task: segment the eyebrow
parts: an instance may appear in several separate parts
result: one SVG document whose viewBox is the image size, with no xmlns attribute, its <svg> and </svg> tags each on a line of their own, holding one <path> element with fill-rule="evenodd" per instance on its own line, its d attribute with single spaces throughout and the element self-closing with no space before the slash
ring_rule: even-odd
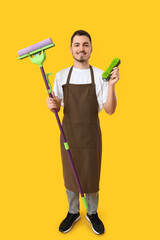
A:
<svg viewBox="0 0 160 240">
<path fill-rule="evenodd" d="M 74 45 L 79 44 L 81 43 L 77 42 L 75 43 L 74 44 Z M 82 43 L 84 44 L 88 44 L 89 46 L 89 43 L 87 42 Z"/>
</svg>

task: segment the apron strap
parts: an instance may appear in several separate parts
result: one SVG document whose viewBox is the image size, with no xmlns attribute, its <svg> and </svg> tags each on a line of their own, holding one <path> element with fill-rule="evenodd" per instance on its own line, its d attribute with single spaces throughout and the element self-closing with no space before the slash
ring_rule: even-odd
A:
<svg viewBox="0 0 160 240">
<path fill-rule="evenodd" d="M 93 69 L 91 65 L 89 65 L 90 69 L 91 75 L 92 84 L 96 83 L 94 82 L 94 78 Z"/>
<path fill-rule="evenodd" d="M 91 74 L 92 85 L 93 84 L 95 83 L 94 78 L 93 70 L 91 65 L 89 65 Z M 69 73 L 67 79 L 67 86 L 69 83 L 70 79 L 73 68 L 73 67 L 72 65 L 69 71 Z"/>
<path fill-rule="evenodd" d="M 69 71 L 69 73 L 67 79 L 67 84 L 68 86 L 69 82 L 71 74 L 73 67 L 72 65 Z"/>
</svg>

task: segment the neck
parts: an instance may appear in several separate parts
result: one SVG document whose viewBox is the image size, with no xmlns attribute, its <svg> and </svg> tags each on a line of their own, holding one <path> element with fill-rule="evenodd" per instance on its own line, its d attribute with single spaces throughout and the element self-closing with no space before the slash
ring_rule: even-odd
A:
<svg viewBox="0 0 160 240">
<path fill-rule="evenodd" d="M 89 61 L 82 62 L 74 61 L 74 66 L 75 68 L 84 69 L 88 69 L 89 67 Z"/>
</svg>

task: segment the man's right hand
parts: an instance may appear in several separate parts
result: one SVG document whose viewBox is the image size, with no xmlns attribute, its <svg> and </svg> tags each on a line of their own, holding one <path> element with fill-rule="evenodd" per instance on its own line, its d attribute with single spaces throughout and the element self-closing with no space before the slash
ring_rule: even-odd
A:
<svg viewBox="0 0 160 240">
<path fill-rule="evenodd" d="M 56 96 L 55 95 L 54 91 L 51 92 L 51 93 L 53 97 L 48 97 L 46 103 L 47 101 L 47 105 L 49 109 L 50 109 L 53 113 L 55 108 L 56 109 L 58 113 L 58 110 L 59 112 L 61 105 L 61 101 L 63 101 Z"/>
</svg>

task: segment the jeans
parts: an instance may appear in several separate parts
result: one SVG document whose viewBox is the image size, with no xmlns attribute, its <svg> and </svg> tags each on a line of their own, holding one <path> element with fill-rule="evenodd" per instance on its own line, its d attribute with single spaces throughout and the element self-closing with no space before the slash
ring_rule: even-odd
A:
<svg viewBox="0 0 160 240">
<path fill-rule="evenodd" d="M 97 193 L 86 193 L 85 195 L 88 207 L 88 213 L 89 215 L 94 214 L 97 212 L 99 196 L 99 192 L 95 192 Z M 79 193 L 75 193 L 70 191 L 66 189 L 67 196 L 69 205 L 69 213 L 75 214 L 79 212 Z"/>
</svg>

